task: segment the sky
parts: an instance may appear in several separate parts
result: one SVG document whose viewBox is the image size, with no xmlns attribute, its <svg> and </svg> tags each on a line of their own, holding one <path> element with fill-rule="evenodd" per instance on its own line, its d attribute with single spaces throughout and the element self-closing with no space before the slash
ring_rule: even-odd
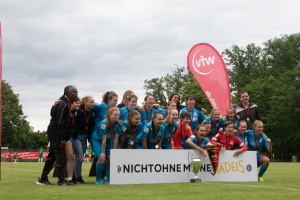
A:
<svg viewBox="0 0 300 200">
<path fill-rule="evenodd" d="M 48 1 L 32 0 L 28 1 L 20 0 L 0 1 L 0 20 L 2 24 L 2 39 L 3 51 L 2 60 L 3 80 L 10 84 L 15 94 L 19 94 L 20 103 L 23 107 L 23 111 L 34 130 L 47 130 L 50 118 L 50 110 L 52 103 L 63 94 L 64 87 L 68 85 L 75 85 L 79 92 L 79 96 L 92 95 L 96 102 L 101 102 L 103 94 L 107 91 L 115 91 L 119 96 L 120 102 L 125 90 L 131 89 L 138 95 L 140 104 L 145 95 L 144 80 L 164 76 L 176 69 L 176 65 L 181 66 L 187 66 L 186 61 L 188 52 L 195 44 L 203 42 L 211 44 L 221 53 L 233 45 L 244 47 L 251 43 L 261 46 L 268 40 L 286 34 L 291 34 L 299 32 L 300 22 L 300 1 L 294 0 L 285 1 L 281 0 L 266 1 L 258 0 L 206 0 L 125 0 L 94 0 L 76 1 L 72 0 Z"/>
</svg>

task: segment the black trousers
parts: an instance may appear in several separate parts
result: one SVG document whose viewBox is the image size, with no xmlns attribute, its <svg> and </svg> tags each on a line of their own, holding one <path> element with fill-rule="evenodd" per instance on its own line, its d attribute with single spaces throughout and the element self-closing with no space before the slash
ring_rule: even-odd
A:
<svg viewBox="0 0 300 200">
<path fill-rule="evenodd" d="M 47 156 L 45 164 L 42 172 L 41 179 L 47 179 L 50 172 L 55 161 L 56 161 L 56 163 L 58 179 L 60 182 L 64 181 L 65 178 L 64 173 L 65 164 L 66 160 L 65 149 L 60 149 L 60 145 L 61 141 L 59 137 L 50 137 L 49 135 L 50 144 L 50 148 L 48 156 Z"/>
</svg>

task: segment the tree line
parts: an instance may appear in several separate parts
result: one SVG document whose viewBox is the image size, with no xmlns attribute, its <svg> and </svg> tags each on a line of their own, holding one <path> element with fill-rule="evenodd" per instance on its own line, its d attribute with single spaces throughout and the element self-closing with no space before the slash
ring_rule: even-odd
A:
<svg viewBox="0 0 300 200">
<path fill-rule="evenodd" d="M 41 132 L 39 131 L 35 132 L 30 130 L 30 126 L 26 118 L 27 117 L 23 112 L 22 106 L 19 102 L 19 98 L 18 94 L 14 94 L 12 89 L 10 85 L 6 81 L 2 81 L 2 145 L 10 148 L 11 149 L 38 149 L 41 147 L 46 148 L 48 144 L 48 137 L 46 131 Z"/>
<path fill-rule="evenodd" d="M 270 39 L 265 42 L 260 46 L 253 44 L 249 44 L 245 47 L 240 47 L 236 45 L 226 49 L 222 52 L 222 56 L 226 64 L 230 80 L 230 86 L 232 97 L 232 104 L 239 103 L 239 91 L 248 91 L 250 97 L 250 101 L 255 103 L 259 106 L 264 126 L 264 132 L 272 139 L 273 147 L 273 153 L 278 154 L 284 152 L 285 156 L 291 158 L 291 155 L 299 155 L 300 151 L 300 130 L 298 126 L 300 123 L 300 70 L 299 66 L 300 56 L 300 33 L 284 35 Z M 159 104 L 166 105 L 169 96 L 173 93 L 178 93 L 181 97 L 182 104 L 187 95 L 194 95 L 198 106 L 206 108 L 210 113 L 211 107 L 203 92 L 195 79 L 186 67 L 179 67 L 177 66 L 175 70 L 165 76 L 144 81 L 144 88 L 147 94 L 153 94 Z"/>
</svg>

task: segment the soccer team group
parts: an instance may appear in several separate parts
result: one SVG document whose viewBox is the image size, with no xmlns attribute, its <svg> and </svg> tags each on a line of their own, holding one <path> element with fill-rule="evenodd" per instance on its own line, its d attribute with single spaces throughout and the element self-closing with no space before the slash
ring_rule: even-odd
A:
<svg viewBox="0 0 300 200">
<path fill-rule="evenodd" d="M 82 178 L 82 157 L 87 147 L 87 140 L 91 143 L 97 161 L 95 169 L 96 178 L 95 185 L 110 184 L 110 149 L 197 149 L 201 155 L 205 157 L 205 145 L 220 145 L 222 151 L 234 150 L 233 157 L 244 151 L 256 151 L 257 159 L 257 165 L 259 169 L 258 180 L 263 181 L 262 177 L 269 165 L 269 158 L 260 155 L 262 148 L 266 147 L 268 151 L 272 150 L 271 140 L 263 132 L 263 125 L 258 106 L 250 102 L 248 93 L 244 91 L 240 93 L 240 103 L 227 109 L 226 115 L 222 117 L 219 109 L 213 108 L 209 116 L 206 116 L 206 109 L 195 106 L 195 99 L 192 95 L 186 98 L 186 106 L 180 105 L 180 97 L 177 93 L 170 96 L 169 101 L 165 107 L 156 104 L 153 95 L 146 95 L 142 106 L 137 105 L 138 97 L 130 90 L 124 92 L 122 103 L 118 104 L 118 95 L 112 91 L 108 91 L 103 95 L 101 104 L 95 103 L 93 96 L 86 96 L 80 100 L 75 86 L 66 86 L 63 95 L 53 105 L 51 109 L 51 119 L 47 131 L 50 143 L 50 149 L 41 175 L 36 182 L 39 185 L 49 185 L 48 175 L 53 167 L 56 166 L 58 177 L 57 185 L 65 185 L 86 184 Z M 65 180 L 64 170 L 66 166 L 68 176 Z"/>
</svg>

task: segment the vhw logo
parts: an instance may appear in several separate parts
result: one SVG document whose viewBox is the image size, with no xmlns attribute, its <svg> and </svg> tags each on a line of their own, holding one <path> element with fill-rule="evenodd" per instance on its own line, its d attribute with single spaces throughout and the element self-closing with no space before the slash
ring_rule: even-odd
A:
<svg viewBox="0 0 300 200">
<path fill-rule="evenodd" d="M 198 54 L 199 50 L 197 50 L 194 54 L 192 60 L 192 64 L 194 69 L 197 73 L 202 75 L 206 75 L 210 74 L 213 70 L 215 68 L 209 68 L 209 70 L 206 69 L 208 68 L 202 68 L 204 67 L 212 65 L 214 65 L 215 61 L 215 56 L 205 57 L 204 56 L 200 54 L 200 55 Z"/>
</svg>

